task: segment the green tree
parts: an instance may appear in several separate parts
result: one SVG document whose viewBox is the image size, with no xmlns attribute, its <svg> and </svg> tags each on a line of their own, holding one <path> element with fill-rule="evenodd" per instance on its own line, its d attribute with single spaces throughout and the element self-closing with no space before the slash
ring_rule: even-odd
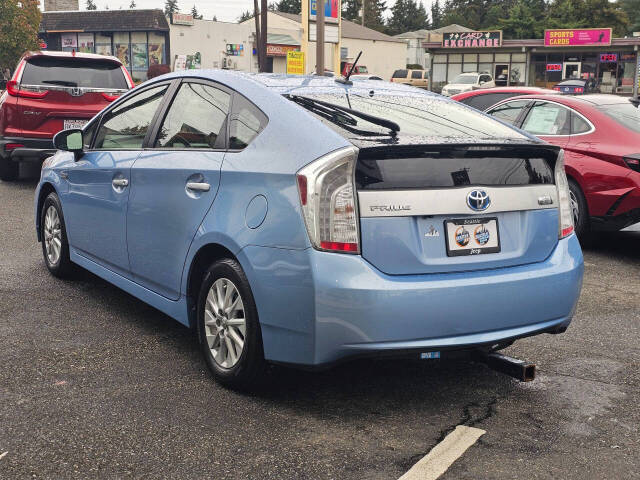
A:
<svg viewBox="0 0 640 480">
<path fill-rule="evenodd" d="M 500 18 L 498 23 L 494 28 L 503 30 L 503 34 L 505 38 L 514 39 L 522 39 L 541 38 L 544 28 L 542 24 L 537 21 L 530 7 L 524 2 L 518 2 L 509 10 L 507 18 Z"/>
<path fill-rule="evenodd" d="M 628 33 L 636 32 L 640 31 L 640 0 L 619 0 L 619 4 L 621 8 L 625 11 L 628 17 L 629 21 L 629 28 Z"/>
<path fill-rule="evenodd" d="M 194 4 L 191 11 L 191 15 L 192 15 L 194 19 L 202 19 L 203 17 L 198 11 L 195 4 Z"/>
<path fill-rule="evenodd" d="M 97 10 L 97 6 L 96 5 L 93 1 L 94 0 L 87 0 L 86 5 L 86 9 L 89 10 Z"/>
<path fill-rule="evenodd" d="M 387 25 L 387 30 L 390 35 L 400 34 L 406 32 L 429 28 L 429 21 L 427 12 L 422 2 L 419 3 L 415 0 L 397 0 L 391 10 L 391 16 Z"/>
<path fill-rule="evenodd" d="M 170 15 L 170 14 L 179 12 L 178 1 L 176 0 L 166 0 L 164 10 L 165 15 Z"/>
<path fill-rule="evenodd" d="M 442 9 L 439 0 L 435 0 L 431 6 L 431 28 L 436 29 L 444 26 L 442 23 Z"/>
<path fill-rule="evenodd" d="M 38 33 L 41 20 L 41 12 L 38 7 L 40 1 L 36 0 L 4 0 L 0 2 L 0 67 L 5 68 L 14 69 L 21 55 L 26 51 L 39 49 Z"/>
<path fill-rule="evenodd" d="M 131 2 L 129 6 L 129 9 L 135 9 L 137 6 L 135 0 L 131 0 Z"/>
<path fill-rule="evenodd" d="M 386 1 L 382 0 L 365 0 L 364 17 L 364 26 L 380 31 L 384 31 L 386 27 L 385 23 L 384 14 L 387 9 Z M 362 19 L 361 15 L 362 7 L 362 0 L 343 0 L 343 18 L 362 25 Z"/>
<path fill-rule="evenodd" d="M 241 15 L 238 20 L 238 23 L 241 23 L 254 17 L 253 13 L 250 11 L 243 11 Z"/>
<path fill-rule="evenodd" d="M 357 22 L 360 17 L 361 4 L 361 0 L 343 0 L 342 5 L 342 18 L 353 22 Z"/>
</svg>

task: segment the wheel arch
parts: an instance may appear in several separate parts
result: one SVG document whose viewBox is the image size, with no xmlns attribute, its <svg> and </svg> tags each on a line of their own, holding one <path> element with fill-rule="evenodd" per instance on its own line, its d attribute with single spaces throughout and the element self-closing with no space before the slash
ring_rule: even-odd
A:
<svg viewBox="0 0 640 480">
<path fill-rule="evenodd" d="M 36 210 L 36 229 L 38 242 L 42 242 L 41 221 L 41 211 L 45 200 L 49 194 L 53 192 L 57 194 L 58 193 L 53 184 L 49 182 L 46 182 L 41 185 L 39 192 Z"/>
</svg>

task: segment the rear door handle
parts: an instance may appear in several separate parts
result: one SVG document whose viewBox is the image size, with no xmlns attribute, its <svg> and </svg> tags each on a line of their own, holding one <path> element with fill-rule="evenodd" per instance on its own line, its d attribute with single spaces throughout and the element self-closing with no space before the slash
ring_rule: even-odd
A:
<svg viewBox="0 0 640 480">
<path fill-rule="evenodd" d="M 208 183 L 194 182 L 188 182 L 185 187 L 189 190 L 195 191 L 208 192 L 210 189 L 210 184 Z"/>
<path fill-rule="evenodd" d="M 118 179 L 113 179 L 112 182 L 113 186 L 118 187 L 127 187 L 129 183 L 128 180 L 129 179 L 120 178 L 116 178 Z"/>
</svg>

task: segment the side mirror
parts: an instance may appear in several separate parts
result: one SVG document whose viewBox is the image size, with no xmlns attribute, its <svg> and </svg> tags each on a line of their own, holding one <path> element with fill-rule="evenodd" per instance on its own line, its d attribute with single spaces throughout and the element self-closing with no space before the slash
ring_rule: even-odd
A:
<svg viewBox="0 0 640 480">
<path fill-rule="evenodd" d="M 61 131 L 54 136 L 53 142 L 56 149 L 60 150 L 72 152 L 77 155 L 83 152 L 83 133 L 81 129 L 70 129 Z"/>
</svg>

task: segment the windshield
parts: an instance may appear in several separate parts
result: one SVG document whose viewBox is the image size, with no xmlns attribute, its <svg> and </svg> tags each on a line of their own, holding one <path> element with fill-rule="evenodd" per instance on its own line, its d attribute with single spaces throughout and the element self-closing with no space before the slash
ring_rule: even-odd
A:
<svg viewBox="0 0 640 480">
<path fill-rule="evenodd" d="M 450 83 L 457 84 L 476 84 L 477 82 L 477 78 L 479 78 L 475 75 L 459 75 Z"/>
<path fill-rule="evenodd" d="M 112 61 L 65 58 L 42 57 L 31 58 L 27 63 L 21 81 L 22 85 L 46 85 L 68 87 L 77 87 L 127 90 L 128 86 L 122 70 L 118 64 Z"/>
<path fill-rule="evenodd" d="M 406 136 L 447 138 L 474 137 L 478 139 L 505 138 L 523 140 L 527 139 L 516 131 L 460 103 L 444 101 L 436 97 L 415 95 L 378 95 L 373 97 L 351 93 L 347 95 L 306 95 L 302 97 L 290 96 L 289 98 L 321 118 L 345 137 L 362 136 L 388 136 L 401 135 Z M 338 107 L 340 111 L 328 111 L 330 104 Z"/>
<path fill-rule="evenodd" d="M 604 105 L 597 108 L 621 125 L 635 132 L 640 133 L 640 109 L 629 102 L 628 104 L 618 104 Z"/>
</svg>

